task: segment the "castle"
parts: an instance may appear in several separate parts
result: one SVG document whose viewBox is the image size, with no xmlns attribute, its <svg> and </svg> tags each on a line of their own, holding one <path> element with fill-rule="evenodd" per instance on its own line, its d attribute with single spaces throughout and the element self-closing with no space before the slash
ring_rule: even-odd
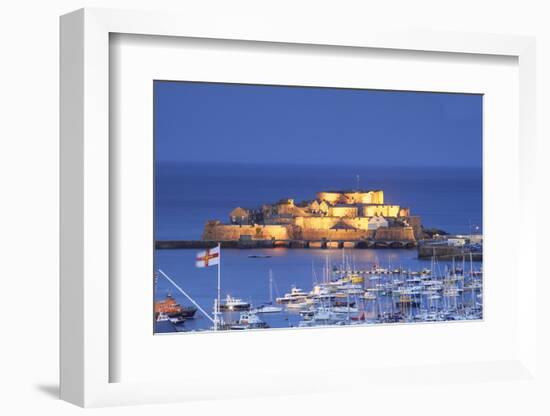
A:
<svg viewBox="0 0 550 416">
<path fill-rule="evenodd" d="M 422 230 L 420 217 L 410 215 L 409 209 L 398 205 L 385 204 L 383 190 L 344 190 L 318 192 L 315 199 L 298 203 L 291 199 L 284 199 L 272 204 L 266 204 L 258 208 L 252 209 L 237 207 L 229 215 L 229 223 L 216 220 L 206 222 L 202 239 L 206 241 L 230 241 L 263 240 L 281 241 L 296 240 L 316 242 L 321 241 L 345 242 L 362 241 L 394 241 L 412 243 L 421 238 Z"/>
</svg>

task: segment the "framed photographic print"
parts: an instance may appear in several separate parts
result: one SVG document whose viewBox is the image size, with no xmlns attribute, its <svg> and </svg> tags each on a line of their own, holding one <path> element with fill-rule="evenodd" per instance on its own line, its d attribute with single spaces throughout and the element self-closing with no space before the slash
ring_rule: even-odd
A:
<svg viewBox="0 0 550 416">
<path fill-rule="evenodd" d="M 528 243 L 536 240 L 533 216 L 524 215 L 533 202 L 531 174 L 534 167 L 534 42 L 532 38 L 497 35 L 385 31 L 373 27 L 357 33 L 313 24 L 306 34 L 300 25 L 281 27 L 248 20 L 209 22 L 186 15 L 87 9 L 61 17 L 61 208 L 61 398 L 85 407 L 280 394 L 365 392 L 390 399 L 389 389 L 404 395 L 433 384 L 537 383 L 535 353 L 537 347 L 534 298 L 538 270 Z M 509 250 L 509 222 L 518 221 L 514 250 Z M 440 387 L 438 400 L 449 398 L 453 389 Z"/>
</svg>

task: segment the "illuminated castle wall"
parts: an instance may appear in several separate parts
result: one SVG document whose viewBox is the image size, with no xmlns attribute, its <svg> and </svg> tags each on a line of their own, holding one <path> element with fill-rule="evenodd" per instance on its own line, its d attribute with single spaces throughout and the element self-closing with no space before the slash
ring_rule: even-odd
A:
<svg viewBox="0 0 550 416">
<path fill-rule="evenodd" d="M 365 191 L 322 191 L 316 194 L 316 199 L 296 204 L 293 199 L 285 199 L 272 204 L 266 204 L 256 209 L 235 208 L 229 215 L 229 223 L 224 224 L 217 220 L 210 221 L 206 224 L 202 238 L 208 241 L 232 241 L 242 239 L 271 240 L 332 240 L 349 241 L 369 239 L 386 240 L 413 241 L 421 237 L 421 222 L 419 217 L 410 215 L 410 210 L 399 205 L 385 204 L 383 190 L 371 190 Z"/>
</svg>

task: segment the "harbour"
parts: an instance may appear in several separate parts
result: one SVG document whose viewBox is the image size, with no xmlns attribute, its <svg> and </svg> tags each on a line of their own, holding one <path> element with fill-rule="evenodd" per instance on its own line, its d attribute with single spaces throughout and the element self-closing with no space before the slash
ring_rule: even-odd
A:
<svg viewBox="0 0 550 416">
<path fill-rule="evenodd" d="M 196 308 L 193 317 L 163 315 L 155 325 L 158 332 L 199 332 L 217 330 L 262 330 L 288 328 L 477 320 L 483 317 L 482 276 L 481 193 L 478 171 L 469 169 L 401 169 L 407 177 L 399 176 L 393 169 L 359 170 L 378 191 L 316 193 L 328 184 L 342 190 L 358 170 L 342 166 L 336 171 L 318 170 L 312 177 L 308 168 L 286 166 L 274 170 L 259 166 L 163 165 L 159 170 L 155 248 L 155 303 L 166 301 L 168 295 L 183 308 Z M 215 249 L 219 245 L 221 252 L 221 274 L 219 294 L 216 267 L 196 268 L 197 254 Z M 276 302 L 294 290 L 304 293 L 303 302 Z M 228 171 L 237 184 L 228 191 L 223 185 Z M 209 189 L 208 198 L 197 197 L 203 189 Z M 294 202 L 282 195 L 294 195 L 299 202 Z M 318 202 L 326 199 L 328 211 Z M 165 273 L 175 284 L 170 283 L 158 270 Z"/>
<path fill-rule="evenodd" d="M 223 275 L 221 286 L 220 330 L 285 328 L 297 328 L 369 324 L 385 324 L 411 322 L 435 322 L 482 319 L 483 273 L 481 263 L 467 256 L 445 261 L 418 258 L 414 249 L 359 250 L 281 249 L 246 250 L 222 249 Z M 205 276 L 194 278 L 181 272 L 187 269 L 192 272 L 194 250 L 158 250 L 157 254 L 163 261 L 163 270 L 179 285 L 184 285 L 186 291 L 211 317 L 215 315 L 216 291 L 214 273 L 208 269 L 201 273 Z M 181 332 L 209 331 L 213 329 L 212 321 L 198 311 L 193 317 L 179 322 L 172 322 L 171 330 Z M 157 276 L 155 296 L 157 302 L 162 302 L 168 294 L 185 306 L 190 301 L 165 279 Z"/>
</svg>

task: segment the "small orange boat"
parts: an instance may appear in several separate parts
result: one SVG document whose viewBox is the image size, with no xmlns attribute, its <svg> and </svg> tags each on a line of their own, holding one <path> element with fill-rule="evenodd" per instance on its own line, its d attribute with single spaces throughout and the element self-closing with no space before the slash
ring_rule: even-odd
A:
<svg viewBox="0 0 550 416">
<path fill-rule="evenodd" d="M 166 315 L 171 318 L 175 318 L 179 317 L 184 318 L 192 318 L 196 312 L 197 308 L 189 306 L 190 307 L 183 306 L 174 299 L 171 294 L 168 294 L 164 300 L 159 301 L 155 302 L 154 310 L 155 312 L 155 316 L 162 313 Z"/>
</svg>

